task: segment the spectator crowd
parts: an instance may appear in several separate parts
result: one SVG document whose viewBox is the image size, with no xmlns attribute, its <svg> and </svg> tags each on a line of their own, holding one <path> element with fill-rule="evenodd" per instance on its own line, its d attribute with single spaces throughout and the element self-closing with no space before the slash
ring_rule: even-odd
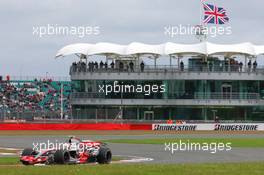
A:
<svg viewBox="0 0 264 175">
<path fill-rule="evenodd" d="M 114 71 L 121 71 L 134 72 L 135 68 L 135 63 L 132 61 L 123 61 L 117 60 L 119 61 L 113 61 L 109 64 L 107 64 L 107 62 L 100 61 L 100 63 L 96 62 L 98 61 L 93 62 L 93 61 L 87 63 L 82 61 L 77 62 L 79 63 L 73 62 L 72 65 L 70 69 L 70 72 L 91 72 L 103 70 L 105 71 L 109 70 Z M 141 72 L 143 72 L 145 67 L 145 65 L 143 61 L 142 61 L 139 66 Z"/>
<path fill-rule="evenodd" d="M 0 113 L 7 113 L 18 112 L 16 113 L 31 112 L 55 111 L 60 111 L 61 103 L 61 82 L 63 85 L 63 105 L 64 111 L 68 111 L 70 107 L 69 102 L 69 98 L 71 90 L 71 82 L 64 82 L 52 81 L 51 79 L 43 80 L 36 80 L 31 81 L 14 81 L 4 80 L 6 81 L 0 80 Z"/>
</svg>

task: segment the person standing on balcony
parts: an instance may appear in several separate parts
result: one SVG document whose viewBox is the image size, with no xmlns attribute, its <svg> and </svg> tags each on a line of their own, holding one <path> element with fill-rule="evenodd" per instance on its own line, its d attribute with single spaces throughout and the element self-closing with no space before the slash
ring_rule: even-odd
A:
<svg viewBox="0 0 264 175">
<path fill-rule="evenodd" d="M 131 72 L 134 72 L 134 65 L 132 61 L 130 61 L 129 65 Z"/>
<path fill-rule="evenodd" d="M 122 71 L 123 71 L 124 67 L 124 65 L 122 61 L 120 61 L 119 66 L 119 70 Z"/>
<path fill-rule="evenodd" d="M 141 69 L 141 72 L 145 71 L 144 70 L 144 62 L 142 61 L 140 65 Z"/>
<path fill-rule="evenodd" d="M 255 73 L 257 66 L 257 64 L 256 59 L 253 64 L 253 70 Z"/>
<path fill-rule="evenodd" d="M 239 72 L 242 72 L 243 64 L 241 61 L 239 64 Z"/>
<path fill-rule="evenodd" d="M 224 63 L 225 67 L 225 71 L 228 71 L 229 67 L 229 64 L 227 59 L 225 59 Z"/>
<path fill-rule="evenodd" d="M 93 61 L 91 63 L 91 72 L 95 71 L 94 70 L 94 65 L 95 65 Z"/>
<path fill-rule="evenodd" d="M 213 68 L 213 64 L 211 60 L 209 63 L 209 71 L 212 72 Z"/>
<path fill-rule="evenodd" d="M 180 70 L 183 71 L 184 71 L 184 64 L 182 60 L 180 63 Z"/>
<path fill-rule="evenodd" d="M 102 69 L 104 65 L 104 64 L 101 60 L 100 65 L 100 69 Z"/>
<path fill-rule="evenodd" d="M 251 60 L 249 60 L 248 65 L 248 71 L 250 72 L 251 71 L 251 67 L 252 65 Z"/>
<path fill-rule="evenodd" d="M 112 61 L 110 65 L 112 70 L 113 68 L 114 70 L 114 65 L 115 65 L 113 61 Z"/>
<path fill-rule="evenodd" d="M 105 70 L 107 70 L 108 66 L 106 61 L 104 64 Z"/>
<path fill-rule="evenodd" d="M 96 60 L 95 65 L 95 69 L 98 69 L 99 65 L 98 67 L 98 62 Z"/>
</svg>

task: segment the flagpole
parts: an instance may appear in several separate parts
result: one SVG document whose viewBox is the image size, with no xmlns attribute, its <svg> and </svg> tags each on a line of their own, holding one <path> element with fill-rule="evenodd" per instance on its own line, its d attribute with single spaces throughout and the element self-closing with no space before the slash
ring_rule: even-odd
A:
<svg viewBox="0 0 264 175">
<path fill-rule="evenodd" d="M 200 0 L 200 24 L 202 27 L 202 8 L 203 0 Z"/>
</svg>

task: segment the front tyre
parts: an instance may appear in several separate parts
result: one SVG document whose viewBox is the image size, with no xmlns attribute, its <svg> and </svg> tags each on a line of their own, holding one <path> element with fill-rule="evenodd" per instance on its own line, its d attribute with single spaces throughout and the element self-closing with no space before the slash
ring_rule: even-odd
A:
<svg viewBox="0 0 264 175">
<path fill-rule="evenodd" d="M 64 150 L 57 150 L 54 155 L 54 162 L 60 164 L 65 164 L 69 162 L 70 160 L 70 155 L 68 151 Z"/>
<path fill-rule="evenodd" d="M 112 158 L 112 154 L 110 149 L 106 147 L 101 147 L 99 151 L 99 153 L 97 157 L 97 162 L 100 164 L 109 164 L 111 162 Z"/>
</svg>

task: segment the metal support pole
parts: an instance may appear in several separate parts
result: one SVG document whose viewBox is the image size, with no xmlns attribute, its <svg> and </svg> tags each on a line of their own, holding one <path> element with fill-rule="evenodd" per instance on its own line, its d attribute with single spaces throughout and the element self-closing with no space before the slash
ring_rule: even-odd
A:
<svg viewBox="0 0 264 175">
<path fill-rule="evenodd" d="M 108 118 L 108 108 L 106 107 L 105 112 L 105 116 L 107 120 Z"/>
<path fill-rule="evenodd" d="M 97 108 L 95 110 L 95 116 L 96 122 L 97 124 L 98 115 L 97 117 L 98 113 Z"/>
<path fill-rule="evenodd" d="M 178 69 L 180 69 L 180 57 L 179 56 L 177 57 L 178 61 Z"/>
<path fill-rule="evenodd" d="M 137 107 L 137 120 L 141 119 L 140 118 L 140 114 L 139 107 Z"/>
<path fill-rule="evenodd" d="M 244 119 L 246 122 L 247 118 L 247 108 L 244 108 Z"/>
<path fill-rule="evenodd" d="M 247 66 L 247 56 L 245 54 L 245 62 L 244 66 L 245 64 L 244 68 L 248 67 Z"/>
<path fill-rule="evenodd" d="M 60 114 L 62 120 L 63 118 L 63 85 L 61 82 L 61 113 Z"/>
<path fill-rule="evenodd" d="M 169 58 L 170 56 L 170 69 L 172 66 L 172 59 L 170 54 Z"/>
<path fill-rule="evenodd" d="M 231 62 L 230 58 L 228 58 L 228 71 L 230 72 L 231 71 L 230 66 L 230 62 Z"/>
</svg>

